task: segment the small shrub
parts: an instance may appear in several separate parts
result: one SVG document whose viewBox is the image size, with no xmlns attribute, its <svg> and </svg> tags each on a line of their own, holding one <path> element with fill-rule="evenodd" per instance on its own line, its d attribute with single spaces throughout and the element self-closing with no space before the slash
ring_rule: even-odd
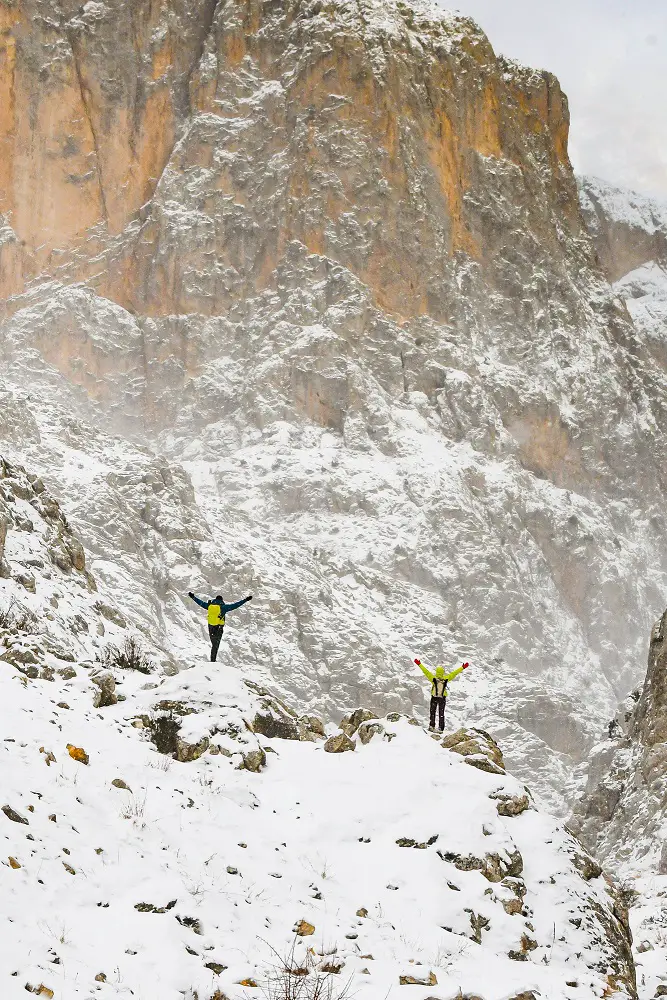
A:
<svg viewBox="0 0 667 1000">
<path fill-rule="evenodd" d="M 148 725 L 149 737 L 159 752 L 175 759 L 178 752 L 179 734 L 181 726 L 180 720 L 171 713 L 167 715 L 157 715 L 151 718 Z"/>
<path fill-rule="evenodd" d="M 277 960 L 261 987 L 265 1000 L 350 1000 L 350 980 L 341 982 L 336 973 L 328 971 L 317 965 L 315 957 L 310 949 L 306 950 L 301 959 L 298 954 L 300 939 L 296 935 L 288 953 L 282 957 L 273 950 Z"/>
<path fill-rule="evenodd" d="M 130 636 L 125 639 L 122 648 L 111 644 L 104 651 L 101 658 L 103 666 L 110 669 L 116 668 L 126 670 L 133 670 L 145 674 L 150 674 L 154 668 L 154 663 L 145 653 L 136 638 Z"/>
<path fill-rule="evenodd" d="M 16 632 L 23 631 L 30 631 L 33 623 L 35 619 L 33 614 L 12 598 L 6 606 L 0 609 L 0 630 Z"/>
<path fill-rule="evenodd" d="M 146 825 L 144 821 L 146 801 L 146 794 L 142 799 L 138 799 L 132 794 L 130 800 L 123 809 L 121 814 L 123 818 L 135 821 L 141 821 L 142 829 Z"/>
</svg>

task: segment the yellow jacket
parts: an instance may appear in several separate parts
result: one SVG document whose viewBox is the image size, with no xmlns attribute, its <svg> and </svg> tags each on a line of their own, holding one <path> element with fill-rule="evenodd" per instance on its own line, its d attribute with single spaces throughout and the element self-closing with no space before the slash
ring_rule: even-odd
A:
<svg viewBox="0 0 667 1000">
<path fill-rule="evenodd" d="M 417 663 L 419 667 L 425 675 L 431 682 L 431 697 L 447 697 L 447 684 L 461 673 L 464 668 L 463 666 L 459 667 L 446 675 L 443 666 L 437 666 L 434 673 L 421 663 Z"/>
</svg>

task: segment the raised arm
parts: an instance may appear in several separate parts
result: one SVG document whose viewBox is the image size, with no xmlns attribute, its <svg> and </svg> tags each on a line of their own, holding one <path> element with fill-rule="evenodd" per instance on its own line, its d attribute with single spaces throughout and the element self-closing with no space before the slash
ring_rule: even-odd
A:
<svg viewBox="0 0 667 1000">
<path fill-rule="evenodd" d="M 195 596 L 193 592 L 189 592 L 188 596 L 198 605 L 206 610 L 208 607 L 210 602 L 206 601 L 203 601 Z"/>
<path fill-rule="evenodd" d="M 237 602 L 230 604 L 223 604 L 222 609 L 224 615 L 228 612 L 236 609 L 240 607 L 252 599 L 252 595 L 250 595 Z"/>
<path fill-rule="evenodd" d="M 433 681 L 434 676 L 432 672 L 428 670 L 426 666 L 418 659 L 415 659 L 414 662 L 422 671 L 428 679 L 429 681 Z"/>
<path fill-rule="evenodd" d="M 467 661 L 458 668 L 448 674 L 445 678 L 448 682 L 454 679 L 465 669 L 467 669 L 469 665 Z"/>
</svg>

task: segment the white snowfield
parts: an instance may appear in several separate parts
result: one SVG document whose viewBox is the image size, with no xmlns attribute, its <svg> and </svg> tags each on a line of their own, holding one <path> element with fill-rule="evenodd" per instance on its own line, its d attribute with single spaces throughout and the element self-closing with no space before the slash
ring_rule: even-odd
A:
<svg viewBox="0 0 667 1000">
<path fill-rule="evenodd" d="M 178 676 L 151 678 L 125 671 L 122 688 L 127 700 L 101 710 L 93 710 L 85 668 L 69 681 L 28 680 L 8 664 L 1 671 L 3 801 L 21 821 L 0 814 L 0 892 L 5 920 L 0 941 L 0 978 L 3 1000 L 17 1000 L 43 986 L 58 1000 L 103 997 L 246 1000 L 278 988 L 275 970 L 293 949 L 294 968 L 332 969 L 333 998 L 347 993 L 362 1000 L 475 997 L 498 1000 L 521 996 L 557 1000 L 630 996 L 617 982 L 605 925 L 615 921 L 606 880 L 560 823 L 530 807 L 517 816 L 499 816 L 499 802 L 520 800 L 526 792 L 514 778 L 477 769 L 405 718 L 381 721 L 385 731 L 352 752 L 327 753 L 322 743 L 259 738 L 268 762 L 260 774 L 238 769 L 240 739 L 259 739 L 237 725 L 253 718 L 258 701 L 244 683 L 244 675 L 262 681 L 258 668 L 202 661 Z M 162 755 L 132 722 L 165 698 L 193 708 L 210 707 L 204 716 L 192 715 L 231 756 L 209 752 L 187 764 Z M 88 765 L 71 757 L 66 744 L 86 750 Z M 401 985 L 401 977 L 412 977 L 418 983 Z M 111 784 L 120 777 L 128 789 Z"/>
</svg>

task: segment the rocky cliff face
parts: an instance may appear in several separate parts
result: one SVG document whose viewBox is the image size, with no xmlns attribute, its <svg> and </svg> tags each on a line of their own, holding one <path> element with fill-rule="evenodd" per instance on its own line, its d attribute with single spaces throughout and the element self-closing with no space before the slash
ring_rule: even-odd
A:
<svg viewBox="0 0 667 1000">
<path fill-rule="evenodd" d="M 2 281 L 5 285 L 1 430 L 5 449 L 47 474 L 89 550 L 94 572 L 127 616 L 170 650 L 189 657 L 201 636 L 181 598 L 191 588 L 254 591 L 257 599 L 225 646 L 230 656 L 259 662 L 281 689 L 328 716 L 361 702 L 383 711 L 423 705 L 421 680 L 406 673 L 414 654 L 476 663 L 451 705 L 509 740 L 508 758 L 561 808 L 560 790 L 615 702 L 637 680 L 637 625 L 661 604 L 666 565 L 653 556 L 664 533 L 662 465 L 652 459 L 663 447 L 667 397 L 650 351 L 598 270 L 567 156 L 567 104 L 554 78 L 501 60 L 473 23 L 422 3 L 162 4 L 87 3 L 83 8 L 25 0 L 2 7 Z"/>
<path fill-rule="evenodd" d="M 609 738 L 595 748 L 591 757 L 586 795 L 578 805 L 570 825 L 599 856 L 618 860 L 647 858 L 657 871 L 667 875 L 667 858 L 662 833 L 667 804 L 663 786 L 667 751 L 667 611 L 655 624 L 651 634 L 647 672 L 643 687 L 632 693 L 609 725 Z"/>
<path fill-rule="evenodd" d="M 567 826 L 624 881 L 628 897 L 633 904 L 632 919 L 641 989 L 640 996 L 663 995 L 667 990 L 667 949 L 664 931 L 665 923 L 664 899 L 667 892 L 667 848 L 665 838 L 665 824 L 667 820 L 667 791 L 665 787 L 667 755 L 667 611 L 655 624 L 651 633 L 645 683 L 627 698 L 608 727 L 608 737 L 596 745 L 590 757 L 585 795 L 576 805 Z"/>
<path fill-rule="evenodd" d="M 631 272 L 651 263 L 667 265 L 667 206 L 663 203 L 637 193 L 617 188 L 597 178 L 579 177 L 578 182 L 581 205 L 587 226 L 593 237 L 602 267 L 610 283 L 618 282 Z"/>
<path fill-rule="evenodd" d="M 485 37 L 471 22 L 421 6 L 304 2 L 284 4 L 214 3 L 62 4 L 28 0 L 3 7 L 2 209 L 14 234 L 16 269 L 7 268 L 5 294 L 18 291 L 36 274 L 87 276 L 92 269 L 108 295 L 144 314 L 218 314 L 248 293 L 276 287 L 277 268 L 292 240 L 351 269 L 370 289 L 377 304 L 404 318 L 423 315 L 450 322 L 456 309 L 451 260 L 458 251 L 467 254 L 502 291 L 512 258 L 525 255 L 537 266 L 562 257 L 566 242 L 583 234 L 567 152 L 568 106 L 555 79 L 498 61 Z M 486 208 L 491 193 L 500 203 L 521 205 L 521 224 L 501 225 Z M 121 236 L 111 255 L 109 238 Z"/>
</svg>

